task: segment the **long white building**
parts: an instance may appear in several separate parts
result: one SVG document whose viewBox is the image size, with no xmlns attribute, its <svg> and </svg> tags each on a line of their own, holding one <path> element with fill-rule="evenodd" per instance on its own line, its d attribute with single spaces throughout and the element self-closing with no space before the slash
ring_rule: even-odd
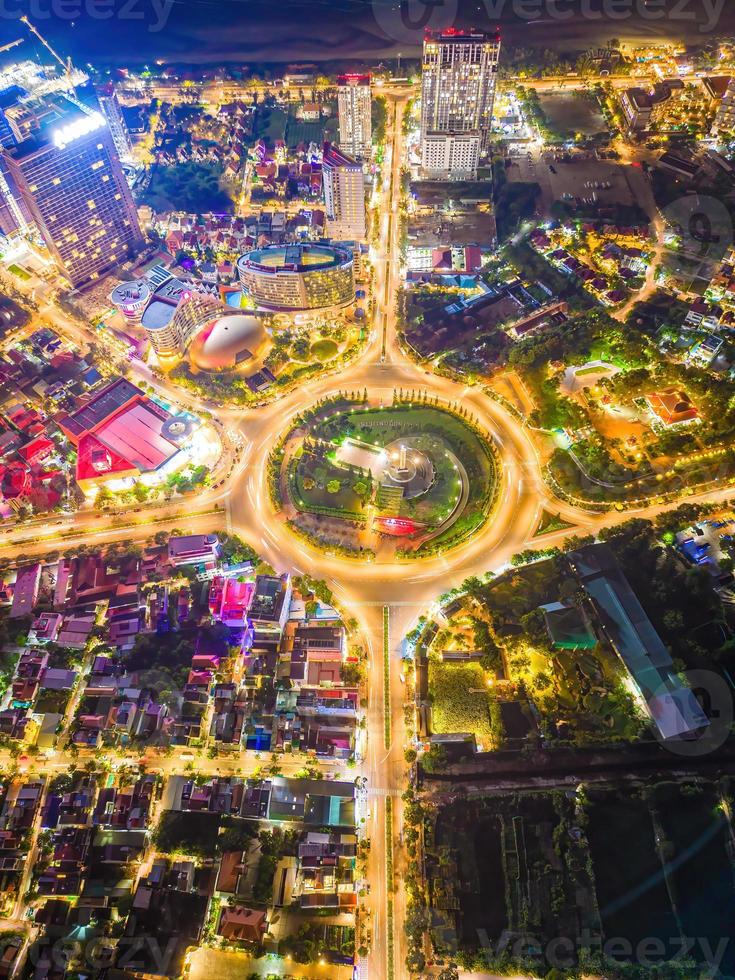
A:
<svg viewBox="0 0 735 980">
<path fill-rule="evenodd" d="M 330 143 L 325 143 L 323 157 L 323 184 L 328 238 L 339 241 L 364 241 L 367 235 L 364 174 L 361 164 L 334 147 Z"/>
</svg>

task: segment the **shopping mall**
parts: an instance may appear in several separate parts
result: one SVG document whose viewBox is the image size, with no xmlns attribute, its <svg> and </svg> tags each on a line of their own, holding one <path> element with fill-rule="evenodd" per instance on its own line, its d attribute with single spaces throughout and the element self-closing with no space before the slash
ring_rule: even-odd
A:
<svg viewBox="0 0 735 980">
<path fill-rule="evenodd" d="M 334 244 L 320 243 L 313 244 L 273 245 L 251 251 L 240 257 L 237 264 L 239 278 L 244 290 L 258 307 L 269 311 L 299 313 L 341 308 L 355 301 L 354 256 L 349 248 Z"/>
</svg>

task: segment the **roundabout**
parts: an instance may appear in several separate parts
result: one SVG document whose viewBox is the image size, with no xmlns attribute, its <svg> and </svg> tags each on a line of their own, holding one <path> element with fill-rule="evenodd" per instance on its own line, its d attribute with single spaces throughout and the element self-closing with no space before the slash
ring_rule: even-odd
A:
<svg viewBox="0 0 735 980">
<path fill-rule="evenodd" d="M 330 361 L 336 361 L 335 344 L 318 341 L 312 352 L 320 361 L 319 373 L 297 378 L 278 400 L 246 409 L 182 388 L 136 363 L 133 370 L 166 401 L 216 419 L 225 452 L 215 480 L 187 504 L 164 502 L 120 519 L 91 513 L 76 515 L 63 531 L 64 546 L 101 545 L 124 537 L 142 543 L 157 531 L 185 528 L 187 533 L 209 534 L 221 530 L 241 536 L 274 571 L 322 579 L 351 621 L 368 663 L 364 702 L 365 748 L 356 772 L 364 782 L 366 811 L 363 830 L 371 841 L 366 870 L 371 886 L 361 905 L 372 936 L 366 966 L 371 977 L 400 976 L 405 957 L 406 889 L 396 884 L 406 868 L 402 837 L 407 737 L 401 639 L 442 593 L 508 563 L 512 556 L 532 544 L 543 508 L 562 515 L 567 530 L 544 538 L 560 544 L 564 535 L 592 531 L 607 519 L 556 501 L 544 483 L 541 463 L 526 427 L 479 386 L 469 386 L 434 374 L 410 360 L 399 343 L 395 300 L 401 285 L 400 172 L 403 159 L 401 116 L 407 99 L 404 92 L 389 99 L 388 150 L 374 215 L 378 233 L 371 255 L 372 275 L 371 331 L 357 359 L 329 377 Z M 258 356 L 263 334 L 244 316 L 206 334 L 198 351 L 203 368 L 222 378 L 245 348 Z M 3 549 L 48 551 L 48 537 L 61 534 L 55 523 L 47 527 L 17 530 L 6 536 Z M 307 529 L 294 527 L 297 509 L 313 523 Z M 326 546 L 321 536 L 325 527 L 342 536 Z M 177 418 L 169 435 L 182 437 L 186 428 Z M 259 268 L 262 289 L 271 272 Z M 344 774 L 344 767 L 333 766 L 329 775 Z"/>
<path fill-rule="evenodd" d="M 406 398 L 393 392 L 390 401 L 343 396 L 301 414 L 280 440 L 284 451 L 271 459 L 270 487 L 275 488 L 274 503 L 286 516 L 289 528 L 320 551 L 384 563 L 444 553 L 478 533 L 488 520 L 499 489 L 501 470 L 493 438 L 483 431 L 463 405 L 442 403 L 425 389 Z"/>
</svg>

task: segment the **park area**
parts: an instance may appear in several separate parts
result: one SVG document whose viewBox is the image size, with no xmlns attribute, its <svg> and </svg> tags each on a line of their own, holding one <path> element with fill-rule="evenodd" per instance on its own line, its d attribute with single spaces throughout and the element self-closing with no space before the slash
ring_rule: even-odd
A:
<svg viewBox="0 0 735 980">
<path fill-rule="evenodd" d="M 371 409 L 365 402 L 310 423 L 306 437 L 299 437 L 286 465 L 286 485 L 289 502 L 302 514 L 320 515 L 365 524 L 367 507 L 372 504 L 382 532 L 386 521 L 402 521 L 407 534 L 426 535 L 437 530 L 443 533 L 459 525 L 458 531 L 479 527 L 485 518 L 496 488 L 496 464 L 493 448 L 469 420 L 464 409 L 450 410 L 419 401 Z M 405 451 L 406 470 L 400 471 L 400 453 Z"/>
<path fill-rule="evenodd" d="M 350 472 L 335 464 L 320 443 L 309 449 L 305 448 L 295 456 L 289 471 L 289 494 L 293 503 L 300 509 L 317 514 L 326 513 L 352 520 L 365 518 L 363 512 L 372 485 L 358 474 Z"/>
<path fill-rule="evenodd" d="M 490 701 L 487 675 L 479 663 L 460 664 L 444 663 L 437 659 L 431 659 L 429 666 L 429 691 L 432 708 L 431 715 L 431 734 L 474 734 L 480 751 L 491 749 L 496 741 L 490 712 Z"/>
<path fill-rule="evenodd" d="M 182 211 L 199 214 L 214 213 L 231 213 L 233 209 L 233 202 L 228 191 L 224 189 L 221 181 L 222 171 L 218 164 L 198 163 L 192 161 L 169 166 L 156 166 L 153 170 L 149 184 L 141 196 L 140 203 L 148 205 L 157 212 Z"/>
<path fill-rule="evenodd" d="M 640 736 L 643 721 L 636 705 L 625 686 L 625 672 L 620 660 L 609 645 L 590 635 L 587 648 L 571 651 L 552 644 L 540 606 L 556 602 L 575 589 L 574 581 L 561 559 L 551 558 L 511 569 L 479 587 L 475 597 L 485 629 L 501 651 L 507 678 L 531 694 L 545 739 L 578 744 L 633 741 Z M 518 732 L 503 726 L 510 738 L 522 733 L 522 718 L 511 719 L 518 723 Z"/>
</svg>

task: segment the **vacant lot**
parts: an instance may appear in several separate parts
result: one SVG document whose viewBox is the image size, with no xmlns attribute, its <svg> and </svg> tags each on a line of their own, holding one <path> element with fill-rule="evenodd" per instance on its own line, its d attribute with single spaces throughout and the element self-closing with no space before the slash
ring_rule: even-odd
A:
<svg viewBox="0 0 735 980">
<path fill-rule="evenodd" d="M 189 976 L 191 980 L 242 980 L 250 977 L 277 978 L 294 976 L 293 964 L 277 957 L 267 956 L 256 958 L 244 952 L 234 952 L 203 947 L 195 950 L 191 956 Z M 354 970 L 352 966 L 333 964 L 325 965 L 317 962 L 313 964 L 298 964 L 295 975 L 313 980 L 324 980 L 327 976 L 332 980 L 352 980 Z"/>
<path fill-rule="evenodd" d="M 496 943 L 505 929 L 516 935 L 532 935 L 542 942 L 557 936 L 575 937 L 584 929 L 595 935 L 599 927 L 595 909 L 593 884 L 587 871 L 585 843 L 569 833 L 575 820 L 574 801 L 557 793 L 521 793 L 496 796 L 451 804 L 440 810 L 427 848 L 431 879 L 433 854 L 437 856 L 440 869 L 449 865 L 448 858 L 456 862 L 457 896 L 461 911 L 461 945 L 478 948 L 483 929 L 492 943 Z"/>
<path fill-rule="evenodd" d="M 598 900 L 605 935 L 628 940 L 634 947 L 646 937 L 658 937 L 667 944 L 679 934 L 667 892 L 662 865 L 656 849 L 653 824 L 647 803 L 626 789 L 590 791 L 588 835 L 596 879 Z"/>
<path fill-rule="evenodd" d="M 590 136 L 606 131 L 606 125 L 597 100 L 593 95 L 576 91 L 568 92 L 552 92 L 539 94 L 539 101 L 552 129 L 556 131 L 565 139 L 572 138 L 578 133 L 584 136 Z"/>
<path fill-rule="evenodd" d="M 479 743 L 488 748 L 492 741 L 493 734 L 490 715 L 486 676 L 479 664 L 445 664 L 438 661 L 432 661 L 429 668 L 429 686 L 432 703 L 432 732 L 439 734 L 462 733 L 474 733 Z"/>
<path fill-rule="evenodd" d="M 684 936 L 708 937 L 712 950 L 716 949 L 723 938 L 732 935 L 732 912 L 735 891 L 728 853 L 730 830 L 727 817 L 720 805 L 720 796 L 713 784 L 695 785 L 664 784 L 657 787 L 653 798 L 667 840 L 671 842 L 668 866 Z M 730 976 L 735 970 L 735 950 L 729 948 L 722 964 L 723 974 Z"/>
</svg>

